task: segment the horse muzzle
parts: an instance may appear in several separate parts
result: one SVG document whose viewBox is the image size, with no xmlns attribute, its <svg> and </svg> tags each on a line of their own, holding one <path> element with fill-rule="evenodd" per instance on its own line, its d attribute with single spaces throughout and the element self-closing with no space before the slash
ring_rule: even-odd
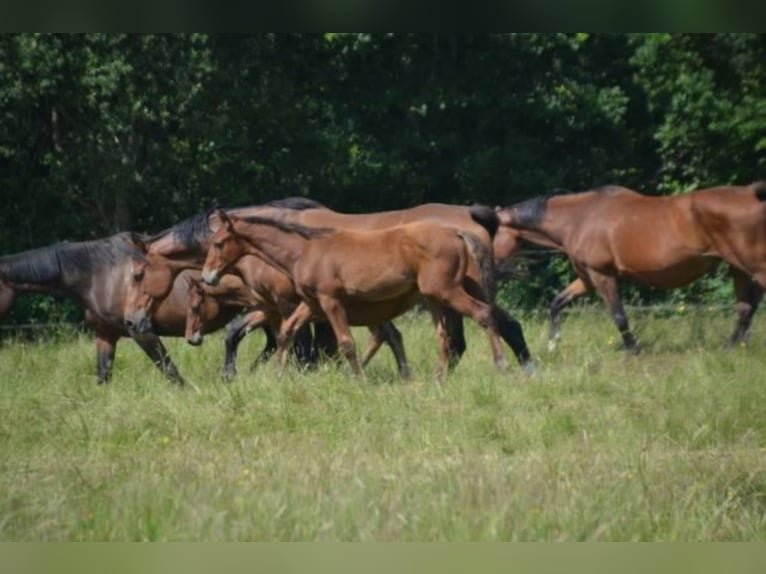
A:
<svg viewBox="0 0 766 574">
<path fill-rule="evenodd" d="M 151 332 L 153 328 L 151 320 L 147 314 L 144 311 L 125 316 L 124 322 L 130 334 L 143 334 Z"/>
<path fill-rule="evenodd" d="M 214 286 L 218 284 L 220 280 L 220 276 L 218 270 L 207 270 L 203 269 L 202 274 L 202 278 L 205 283 L 209 285 Z"/>
</svg>

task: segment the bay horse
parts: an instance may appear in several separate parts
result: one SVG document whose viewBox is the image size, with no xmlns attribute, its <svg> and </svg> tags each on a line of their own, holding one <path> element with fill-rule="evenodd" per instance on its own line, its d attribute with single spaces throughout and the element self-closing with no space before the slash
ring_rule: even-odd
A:
<svg viewBox="0 0 766 574">
<path fill-rule="evenodd" d="M 78 302 L 84 309 L 84 322 L 95 330 L 96 339 L 98 383 L 105 383 L 110 378 L 118 339 L 130 336 L 124 324 L 123 309 L 126 280 L 134 247 L 130 233 L 121 233 L 102 239 L 79 242 L 64 242 L 11 255 L 0 257 L 0 316 L 9 310 L 14 301 L 17 292 L 34 292 L 66 296 Z M 147 333 L 132 337 L 159 369 L 172 381 L 182 383 L 182 379 L 157 334 Z M 180 306 L 178 300 L 187 296 L 180 285 L 158 312 L 159 334 L 181 334 L 185 317 L 185 306 Z"/>
<path fill-rule="evenodd" d="M 439 377 L 448 370 L 449 350 L 445 326 L 444 307 L 448 307 L 475 320 L 487 332 L 495 364 L 504 368 L 505 362 L 491 306 L 494 282 L 491 250 L 480 239 L 468 232 L 427 220 L 418 221 L 380 230 L 357 231 L 307 227 L 260 216 L 240 218 L 218 209 L 217 215 L 222 224 L 213 237 L 202 272 L 205 282 L 215 286 L 229 268 L 245 255 L 255 255 L 289 276 L 303 300 L 281 327 L 278 337 L 278 353 L 283 364 L 286 349 L 296 329 L 314 317 L 326 317 L 336 336 L 339 347 L 356 375 L 363 374 L 349 325 L 374 325 L 395 318 L 425 297 L 435 324 L 439 343 Z"/>
<path fill-rule="evenodd" d="M 518 247 L 518 232 L 512 228 L 500 226 L 491 218 L 482 226 L 472 218 L 467 206 L 440 204 L 426 204 L 406 209 L 367 214 L 350 214 L 338 213 L 309 198 L 293 197 L 254 206 L 226 209 L 225 213 L 240 217 L 259 215 L 287 222 L 292 222 L 311 227 L 329 227 L 341 229 L 373 230 L 425 219 L 445 224 L 471 232 L 492 248 L 496 260 L 502 260 L 512 255 Z M 212 234 L 221 227 L 221 221 L 214 209 L 191 217 L 146 240 L 147 253 L 161 255 L 177 262 L 201 266 L 209 247 Z M 493 302 L 492 311 L 502 337 L 511 348 L 525 372 L 529 373 L 534 370 L 521 325 L 512 317 Z M 445 308 L 447 336 L 450 347 L 450 366 L 456 365 L 466 348 L 461 315 Z M 332 354 L 334 346 L 325 342 L 323 349 L 328 354 Z M 395 345 L 399 342 L 394 339 L 389 342 Z"/>
<path fill-rule="evenodd" d="M 635 352 L 638 348 L 618 293 L 617 282 L 623 278 L 657 288 L 674 288 L 688 284 L 710 271 L 722 260 L 729 264 L 734 287 L 738 320 L 729 341 L 734 345 L 744 338 L 766 287 L 766 182 L 762 181 L 743 186 L 719 186 L 674 196 L 656 197 L 643 195 L 624 187 L 610 186 L 582 192 L 536 197 L 506 208 L 496 208 L 501 225 L 515 229 L 522 239 L 562 251 L 568 256 L 578 277 L 553 300 L 550 307 L 551 328 L 549 346 L 553 347 L 559 336 L 561 310 L 573 299 L 590 291 L 596 291 L 606 303 L 621 335 L 626 349 Z"/>
<path fill-rule="evenodd" d="M 293 198 L 287 201 L 297 201 L 302 204 L 300 209 L 285 209 L 276 201 L 244 212 L 226 211 L 240 217 L 255 215 L 311 227 L 322 227 L 347 230 L 380 230 L 401 224 L 423 220 L 429 220 L 469 232 L 482 240 L 492 251 L 497 264 L 513 256 L 518 249 L 519 233 L 512 227 L 500 226 L 491 218 L 481 223 L 475 220 L 468 206 L 433 203 L 425 204 L 405 209 L 381 212 L 356 214 L 339 213 L 311 200 L 303 198 Z M 532 373 L 534 368 L 521 325 L 493 301 L 492 311 L 501 336 L 513 352 L 525 372 Z M 450 350 L 450 367 L 456 365 L 466 348 L 461 315 L 446 307 L 444 314 Z M 219 224 L 214 213 L 211 217 L 211 228 L 216 230 Z"/>
<path fill-rule="evenodd" d="M 224 274 L 216 286 L 210 286 L 195 277 L 188 280 L 189 292 L 186 326 L 186 340 L 194 346 L 202 343 L 205 323 L 210 313 L 215 313 L 217 306 L 241 302 L 245 308 L 254 309 L 244 318 L 245 334 L 253 329 L 270 324 L 274 332 L 278 332 L 281 324 L 281 315 L 268 312 L 268 308 L 255 298 L 250 290 L 239 276 L 234 274 Z M 366 365 L 384 343 L 392 340 L 397 342 L 398 348 L 394 353 L 398 366 L 400 376 L 404 379 L 409 378 L 409 369 L 406 360 L 401 334 L 394 328 L 393 333 L 385 331 L 394 325 L 388 321 L 370 328 L 371 336 L 368 346 L 363 355 L 362 366 Z M 268 359 L 271 353 L 262 353 L 255 362 L 260 363 Z"/>
</svg>

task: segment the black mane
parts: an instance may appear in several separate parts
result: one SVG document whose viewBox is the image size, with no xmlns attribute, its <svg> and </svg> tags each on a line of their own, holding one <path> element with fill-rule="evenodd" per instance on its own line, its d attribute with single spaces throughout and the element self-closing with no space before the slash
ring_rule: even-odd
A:
<svg viewBox="0 0 766 574">
<path fill-rule="evenodd" d="M 545 216 L 548 201 L 551 197 L 573 193 L 571 190 L 557 188 L 548 194 L 534 197 L 518 203 L 514 204 L 508 208 L 512 211 L 513 217 L 513 225 L 523 229 L 533 229 L 541 224 Z"/>
<path fill-rule="evenodd" d="M 297 234 L 306 239 L 311 239 L 325 236 L 335 231 L 333 228 L 313 228 L 294 223 L 290 223 L 270 218 L 259 216 L 251 216 L 241 218 L 244 222 L 263 225 L 274 227 L 284 232 Z"/>
<path fill-rule="evenodd" d="M 324 208 L 324 205 L 314 200 L 303 197 L 290 197 L 271 201 L 265 204 L 265 206 L 271 207 L 288 209 L 300 211 L 312 209 Z"/>
<path fill-rule="evenodd" d="M 212 235 L 208 221 L 210 215 L 215 209 L 210 209 L 204 212 L 196 214 L 148 238 L 147 242 L 152 242 L 162 238 L 170 234 L 180 243 L 187 248 L 193 248 L 200 240 L 204 240 Z"/>
<path fill-rule="evenodd" d="M 0 278 L 15 283 L 38 284 L 38 285 L 54 283 L 62 280 L 62 276 L 83 272 L 90 273 L 99 269 L 117 264 L 130 254 L 133 247 L 129 234 L 121 233 L 107 238 L 81 242 L 63 242 L 11 255 L 0 257 Z"/>
</svg>

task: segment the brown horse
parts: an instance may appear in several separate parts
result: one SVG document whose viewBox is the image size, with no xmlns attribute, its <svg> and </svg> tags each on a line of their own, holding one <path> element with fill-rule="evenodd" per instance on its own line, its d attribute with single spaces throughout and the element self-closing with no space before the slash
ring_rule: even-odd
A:
<svg viewBox="0 0 766 574">
<path fill-rule="evenodd" d="M 361 214 L 338 213 L 314 202 L 300 198 L 293 198 L 285 201 L 298 201 L 303 204 L 297 209 L 284 209 L 279 201 L 256 208 L 251 208 L 244 212 L 226 210 L 239 217 L 256 215 L 310 227 L 323 227 L 347 230 L 380 230 L 405 223 L 423 220 L 429 220 L 469 232 L 481 239 L 487 246 L 491 246 L 496 262 L 500 262 L 512 256 L 518 248 L 518 232 L 509 226 L 499 227 L 493 218 L 478 224 L 466 206 L 432 203 L 401 210 Z M 531 373 L 534 369 L 520 323 L 493 302 L 492 311 L 501 336 L 512 350 L 525 371 Z M 447 308 L 445 321 L 450 347 L 450 365 L 455 366 L 466 349 L 461 315 Z M 210 219 L 211 229 L 216 230 L 219 224 L 213 214 Z"/>
<path fill-rule="evenodd" d="M 518 231 L 522 239 L 563 251 L 568 255 L 578 276 L 551 304 L 551 347 L 559 337 L 560 311 L 572 299 L 594 290 L 604 299 L 629 351 L 637 349 L 617 288 L 618 278 L 624 278 L 658 288 L 673 288 L 685 285 L 707 273 L 722 259 L 730 265 L 737 303 L 738 320 L 730 341 L 737 344 L 745 335 L 766 287 L 766 181 L 745 186 L 727 186 L 705 189 L 677 196 L 649 197 L 621 187 L 611 186 L 579 193 L 538 197 L 497 211 L 502 226 L 509 226 Z"/>
<path fill-rule="evenodd" d="M 491 252 L 480 239 L 468 232 L 425 220 L 376 231 L 357 231 L 314 228 L 258 216 L 241 219 L 219 210 L 217 214 L 223 224 L 215 234 L 203 268 L 203 279 L 209 284 L 216 284 L 226 270 L 247 254 L 255 255 L 291 277 L 303 301 L 283 324 L 278 337 L 279 352 L 283 363 L 287 346 L 296 329 L 313 317 L 326 317 L 333 329 L 340 347 L 355 374 L 362 374 L 349 325 L 375 325 L 398 316 L 425 297 L 435 323 L 440 346 L 439 376 L 443 376 L 448 368 L 449 350 L 445 328 L 444 307 L 448 307 L 477 321 L 488 334 L 495 364 L 501 367 L 505 364 L 491 307 L 493 279 Z"/>
<path fill-rule="evenodd" d="M 80 242 L 64 242 L 0 258 L 0 316 L 9 310 L 17 292 L 32 292 L 56 294 L 72 298 L 85 309 L 85 323 L 95 330 L 97 355 L 97 374 L 99 383 L 105 383 L 110 377 L 118 340 L 129 335 L 123 321 L 123 308 L 127 276 L 134 247 L 130 234 L 121 233 L 103 239 Z M 184 326 L 186 292 L 180 284 L 157 311 L 158 334 L 182 335 Z M 170 359 L 164 346 L 156 334 L 148 333 L 132 337 L 160 370 L 173 381 L 182 383 L 182 378 Z"/>
<path fill-rule="evenodd" d="M 246 333 L 253 329 L 269 324 L 275 332 L 279 332 L 282 316 L 269 311 L 268 307 L 263 305 L 238 275 L 224 274 L 216 286 L 210 286 L 195 278 L 189 280 L 189 304 L 186 325 L 186 339 L 190 344 L 197 345 L 202 344 L 205 323 L 212 312 L 213 316 L 220 305 L 242 303 L 243 307 L 254 308 L 243 320 Z M 398 364 L 400 376 L 405 379 L 409 377 L 409 369 L 406 362 L 401 334 L 394 328 L 393 333 L 385 330 L 394 327 L 389 321 L 370 328 L 371 334 L 370 342 L 363 355 L 362 366 L 366 365 L 377 352 L 383 344 L 392 340 L 398 341 L 398 348 L 394 355 L 397 360 L 403 361 Z M 264 362 L 271 355 L 262 353 L 255 363 Z"/>
<path fill-rule="evenodd" d="M 495 218 L 486 222 L 489 228 L 479 224 L 471 217 L 468 207 L 442 204 L 427 204 L 407 209 L 369 214 L 344 214 L 333 211 L 310 199 L 297 197 L 274 201 L 264 205 L 230 209 L 225 213 L 241 217 L 259 215 L 287 222 L 293 222 L 308 226 L 344 229 L 383 229 L 391 226 L 425 219 L 445 224 L 471 232 L 482 239 L 488 245 L 492 245 L 496 260 L 512 255 L 517 246 L 518 231 L 507 227 L 498 227 Z M 161 255 L 178 262 L 189 262 L 196 266 L 201 265 L 208 250 L 212 233 L 220 227 L 221 223 L 215 212 L 211 211 L 190 218 L 157 235 L 146 241 L 148 253 Z M 493 305 L 492 310 L 501 335 L 513 351 L 525 372 L 533 372 L 533 366 L 520 324 L 497 305 Z M 450 364 L 455 365 L 465 350 L 462 316 L 446 308 L 446 325 L 450 347 Z M 333 347 L 325 343 L 324 350 L 330 355 Z M 395 339 L 389 342 L 395 346 L 399 341 Z"/>
</svg>

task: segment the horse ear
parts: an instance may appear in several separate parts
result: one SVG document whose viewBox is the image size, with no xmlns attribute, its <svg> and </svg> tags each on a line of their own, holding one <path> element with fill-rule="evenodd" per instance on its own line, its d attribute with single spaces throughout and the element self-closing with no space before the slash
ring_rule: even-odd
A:
<svg viewBox="0 0 766 574">
<path fill-rule="evenodd" d="M 509 209 L 500 207 L 499 206 L 494 208 L 497 215 L 500 225 L 512 226 L 512 215 Z"/>
<path fill-rule="evenodd" d="M 219 208 L 220 209 L 216 209 L 216 213 L 221 221 L 227 228 L 228 230 L 233 232 L 234 216 L 229 216 L 224 210 Z"/>
<path fill-rule="evenodd" d="M 148 252 L 148 247 L 145 242 L 142 236 L 138 233 L 134 232 L 130 232 L 130 237 L 131 241 L 138 250 L 145 254 Z"/>
</svg>

